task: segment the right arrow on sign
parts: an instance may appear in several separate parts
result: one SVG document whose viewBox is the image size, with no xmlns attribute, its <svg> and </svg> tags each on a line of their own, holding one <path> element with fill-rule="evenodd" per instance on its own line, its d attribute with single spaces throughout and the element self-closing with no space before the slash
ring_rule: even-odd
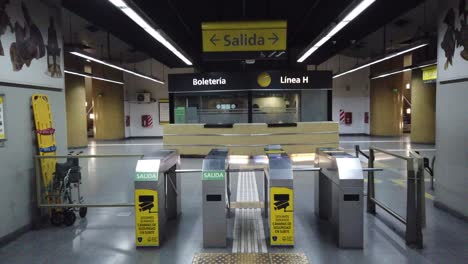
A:
<svg viewBox="0 0 468 264">
<path fill-rule="evenodd" d="M 271 33 L 273 34 L 273 37 L 268 38 L 269 40 L 273 40 L 272 43 L 272 45 L 274 45 L 278 42 L 279 38 L 275 33 Z"/>
<path fill-rule="evenodd" d="M 216 46 L 216 42 L 220 40 L 216 38 L 216 34 L 215 34 L 210 38 L 210 42 L 215 46 Z"/>
</svg>

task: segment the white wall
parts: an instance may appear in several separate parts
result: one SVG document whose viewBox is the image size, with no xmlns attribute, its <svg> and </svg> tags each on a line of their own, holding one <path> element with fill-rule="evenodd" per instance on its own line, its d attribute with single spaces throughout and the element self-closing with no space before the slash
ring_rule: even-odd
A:
<svg viewBox="0 0 468 264">
<path fill-rule="evenodd" d="M 130 121 L 129 134 L 132 137 L 146 137 L 163 136 L 163 130 L 161 125 L 159 125 L 159 115 L 158 102 L 154 102 L 146 104 L 131 103 L 130 101 L 129 106 Z M 141 122 L 141 115 L 151 115 L 153 118 L 153 127 L 142 127 Z"/>
<path fill-rule="evenodd" d="M 23 66 L 23 70 L 13 72 L 9 53 L 9 45 L 12 41 L 9 28 L 7 34 L 0 36 L 6 56 L 0 56 L 1 71 L 0 76 L 0 82 L 9 83 L 8 86 L 0 85 L 0 94 L 5 94 L 5 121 L 7 141 L 0 144 L 0 242 L 18 231 L 25 231 L 31 226 L 33 215 L 36 211 L 35 190 L 35 178 L 33 157 L 37 152 L 37 147 L 34 137 L 34 128 L 31 108 L 31 96 L 36 93 L 44 94 L 49 96 L 50 104 L 56 132 L 57 153 L 66 155 L 67 145 L 66 116 L 64 88 L 64 78 L 53 78 L 47 75 L 47 65 L 45 56 L 38 60 L 33 60 L 30 67 Z M 54 15 L 59 38 L 59 46 L 62 47 L 60 30 L 61 26 L 60 17 L 60 9 L 52 6 L 44 6 L 42 1 L 28 0 L 24 2 L 27 6 L 33 20 L 38 26 L 47 44 L 48 21 L 49 15 Z M 19 14 L 21 0 L 12 0 L 7 6 L 7 12 L 10 16 L 12 23 L 23 23 L 23 16 Z M 34 89 L 23 84 L 31 84 L 59 88 L 55 91 Z M 63 71 L 63 63 L 61 65 Z"/>
<path fill-rule="evenodd" d="M 158 101 L 161 99 L 168 99 L 168 74 L 179 73 L 192 73 L 194 72 L 193 68 L 170 68 L 159 62 L 153 59 L 149 59 L 138 63 L 126 65 L 127 68 L 134 69 L 140 73 L 152 76 L 164 82 L 164 84 L 158 83 L 148 80 L 126 73 L 124 73 L 125 104 L 126 106 L 125 114 L 130 116 L 131 123 L 129 128 L 126 127 L 126 137 L 158 137 L 162 136 L 162 127 L 159 123 Z M 141 92 L 150 92 L 154 102 L 147 104 L 140 104 L 136 103 L 136 94 Z M 141 125 L 141 115 L 145 115 L 148 114 L 153 116 L 153 128 L 143 128 Z"/>
<path fill-rule="evenodd" d="M 332 98 L 332 115 L 333 121 L 339 121 L 339 112 L 341 108 L 346 112 L 352 112 L 353 121 L 351 125 L 340 124 L 340 134 L 370 134 L 370 128 L 369 123 L 364 123 L 364 113 L 370 111 L 370 78 L 369 80 L 370 71 L 369 67 L 367 67 L 358 71 L 333 79 Z M 318 66 L 318 70 L 331 70 L 335 74 L 353 68 L 358 62 L 355 58 L 339 55 L 341 56 L 335 56 Z M 313 66 L 309 66 L 309 71 L 316 68 Z"/>
<path fill-rule="evenodd" d="M 456 48 L 454 55 L 453 64 L 446 69 L 443 67 L 446 61 L 445 52 L 441 48 L 441 43 L 446 32 L 446 25 L 442 22 L 449 8 L 453 7 L 456 15 L 458 12 L 458 0 L 450 0 L 448 1 L 440 1 L 439 27 L 438 42 L 438 79 L 436 95 L 436 143 L 437 149 L 436 153 L 435 174 L 435 203 L 458 213 L 466 217 L 468 217 L 468 125 L 468 81 L 464 80 L 453 83 L 445 84 L 441 84 L 440 81 L 444 81 L 453 80 L 459 78 L 468 78 L 468 61 L 461 58 L 460 53 L 463 49 L 462 47 Z"/>
</svg>

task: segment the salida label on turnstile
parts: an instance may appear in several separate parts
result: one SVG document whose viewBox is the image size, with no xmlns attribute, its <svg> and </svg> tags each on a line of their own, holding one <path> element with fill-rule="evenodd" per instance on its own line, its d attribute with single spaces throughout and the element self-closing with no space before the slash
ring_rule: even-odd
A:
<svg viewBox="0 0 468 264">
<path fill-rule="evenodd" d="M 293 190 L 289 188 L 281 187 L 272 187 L 270 191 L 270 245 L 294 245 L 294 207 Z"/>
<path fill-rule="evenodd" d="M 226 173 L 225 171 L 203 171 L 202 174 L 202 180 L 224 180 Z"/>
<path fill-rule="evenodd" d="M 158 210 L 158 195 L 157 191 L 153 190 L 143 189 L 135 189 L 135 212 L 136 220 L 135 218 L 136 238 L 136 246 L 160 246 L 159 233 Z"/>
<path fill-rule="evenodd" d="M 158 181 L 158 172 L 136 172 L 135 175 L 134 181 Z"/>
</svg>

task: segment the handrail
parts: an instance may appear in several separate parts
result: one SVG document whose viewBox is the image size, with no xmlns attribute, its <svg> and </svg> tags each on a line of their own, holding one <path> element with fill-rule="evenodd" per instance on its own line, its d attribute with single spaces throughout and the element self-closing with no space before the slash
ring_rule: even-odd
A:
<svg viewBox="0 0 468 264">
<path fill-rule="evenodd" d="M 99 154 L 97 155 L 53 155 L 47 156 L 35 155 L 34 158 L 40 159 L 59 158 L 121 158 L 136 157 L 141 158 L 145 156 L 142 154 L 121 154 L 123 155 L 117 154 Z"/>
<path fill-rule="evenodd" d="M 371 146 L 370 148 L 369 146 L 369 150 L 375 150 L 379 152 L 381 152 L 388 155 L 393 156 L 397 158 L 403 159 L 407 161 L 411 160 L 413 158 L 402 155 L 401 155 L 388 151 L 387 150 L 376 147 Z"/>
<path fill-rule="evenodd" d="M 356 158 L 357 157 L 359 157 L 359 153 L 360 154 L 367 158 L 368 160 L 369 158 L 370 157 L 361 150 L 359 145 L 355 145 Z"/>
<path fill-rule="evenodd" d="M 57 155 L 45 156 L 35 155 L 33 156 L 35 165 L 36 194 L 37 208 L 67 208 L 74 207 L 72 208 L 85 207 L 130 207 L 134 205 L 133 203 L 104 203 L 100 204 L 98 203 L 94 204 L 76 203 L 69 204 L 45 203 L 45 197 L 42 196 L 45 188 L 42 184 L 41 164 L 41 160 L 47 159 L 66 158 L 132 158 L 130 157 L 138 158 L 142 158 L 145 156 L 142 154 L 101 154 L 97 155 Z"/>
<path fill-rule="evenodd" d="M 377 151 L 406 161 L 407 167 L 407 190 L 406 213 L 406 219 L 401 216 L 380 201 L 376 199 L 375 191 L 374 170 L 368 172 L 368 184 L 367 207 L 367 212 L 376 215 L 376 205 L 404 224 L 406 228 L 405 233 L 405 240 L 407 244 L 413 244 L 422 249 L 423 245 L 422 228 L 424 224 L 425 204 L 424 195 L 424 171 L 422 157 L 413 151 L 410 150 L 410 157 L 400 155 L 375 147 L 370 147 L 368 166 L 369 169 L 374 169 L 375 153 Z M 356 147 L 356 151 L 360 148 Z"/>
<path fill-rule="evenodd" d="M 293 166 L 292 170 L 296 172 L 297 171 L 321 171 L 321 168 L 317 167 L 295 167 Z M 247 172 L 260 171 L 264 171 L 264 168 L 252 168 L 248 169 L 232 169 L 226 170 L 229 172 Z M 200 169 L 178 169 L 174 171 L 177 173 L 194 173 L 201 172 L 204 170 Z M 381 168 L 362 168 L 362 171 L 382 171 L 385 169 Z"/>
</svg>

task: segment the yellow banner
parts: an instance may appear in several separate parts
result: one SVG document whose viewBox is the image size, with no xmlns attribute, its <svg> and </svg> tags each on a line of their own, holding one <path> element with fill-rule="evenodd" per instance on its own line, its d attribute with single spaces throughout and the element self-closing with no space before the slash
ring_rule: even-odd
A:
<svg viewBox="0 0 468 264">
<path fill-rule="evenodd" d="M 270 191 L 270 243 L 272 246 L 279 245 L 290 246 L 294 245 L 294 201 L 293 190 L 289 188 L 281 187 L 272 187 Z"/>
<path fill-rule="evenodd" d="M 422 76 L 423 81 L 437 80 L 437 66 L 435 65 L 433 66 L 427 67 L 422 69 L 423 77 Z"/>
<path fill-rule="evenodd" d="M 203 52 L 228 52 L 251 51 L 273 51 L 286 50 L 287 30 L 287 21 L 253 21 L 251 22 L 218 22 L 202 23 L 202 30 Z"/>
<path fill-rule="evenodd" d="M 143 189 L 135 189 L 135 213 L 136 245 L 137 247 L 156 246 L 160 246 L 159 230 L 158 213 L 158 195 L 157 191 L 153 190 Z"/>
<path fill-rule="evenodd" d="M 5 132 L 3 116 L 4 115 L 3 106 L 3 96 L 0 95 L 0 140 L 4 140 L 5 138 Z"/>
</svg>

